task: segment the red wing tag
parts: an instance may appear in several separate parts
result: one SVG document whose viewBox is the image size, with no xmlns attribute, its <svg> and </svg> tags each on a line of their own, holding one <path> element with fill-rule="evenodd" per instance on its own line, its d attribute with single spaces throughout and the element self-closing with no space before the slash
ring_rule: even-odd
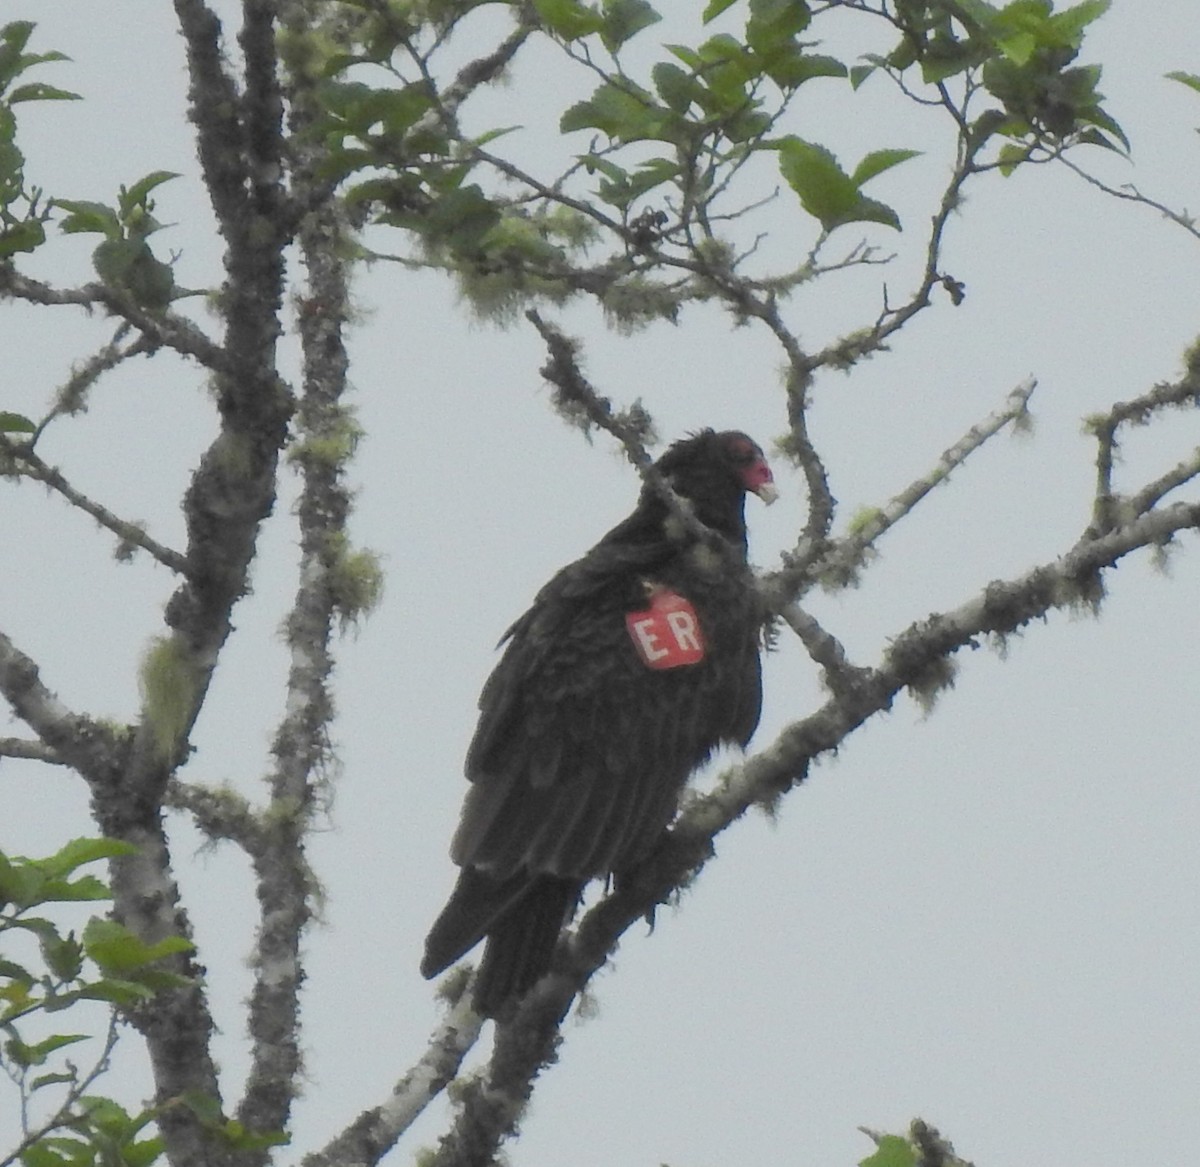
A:
<svg viewBox="0 0 1200 1167">
<path fill-rule="evenodd" d="M 705 658 L 705 648 L 699 621 L 694 608 L 686 598 L 665 588 L 658 588 L 653 592 L 648 610 L 628 613 L 626 617 L 627 629 L 642 662 L 651 669 L 667 669 L 696 664 Z"/>
</svg>

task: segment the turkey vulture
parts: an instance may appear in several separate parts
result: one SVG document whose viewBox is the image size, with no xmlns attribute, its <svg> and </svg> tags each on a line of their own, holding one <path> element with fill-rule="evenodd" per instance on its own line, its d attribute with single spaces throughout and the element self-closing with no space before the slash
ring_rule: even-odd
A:
<svg viewBox="0 0 1200 1167">
<path fill-rule="evenodd" d="M 450 852 L 461 869 L 454 891 L 427 938 L 422 974 L 434 977 L 485 938 L 487 943 L 474 994 L 475 1010 L 492 1017 L 547 972 L 556 940 L 574 913 L 585 882 L 633 871 L 672 819 L 685 779 L 722 743 L 746 745 L 759 720 L 761 608 L 746 568 L 745 492 L 752 491 L 769 504 L 777 494 L 761 448 L 741 432 L 714 432 L 711 428 L 672 445 L 655 465 L 709 531 L 707 538 L 679 518 L 654 486 L 644 486 L 636 509 L 577 561 L 556 574 L 500 641 L 508 647 L 481 692 L 479 722 L 465 760 L 470 786 Z"/>
</svg>

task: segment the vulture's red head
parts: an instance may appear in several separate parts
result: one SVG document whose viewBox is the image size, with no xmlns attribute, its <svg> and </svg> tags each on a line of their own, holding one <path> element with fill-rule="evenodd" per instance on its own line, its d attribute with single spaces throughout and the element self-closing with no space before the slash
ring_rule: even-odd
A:
<svg viewBox="0 0 1200 1167">
<path fill-rule="evenodd" d="M 769 505 L 778 497 L 772 473 L 761 448 L 747 435 L 738 431 L 717 432 L 709 429 L 673 444 L 655 464 L 675 491 L 690 502 L 701 521 L 731 538 L 745 542 L 743 506 L 746 493 L 753 493 Z"/>
</svg>

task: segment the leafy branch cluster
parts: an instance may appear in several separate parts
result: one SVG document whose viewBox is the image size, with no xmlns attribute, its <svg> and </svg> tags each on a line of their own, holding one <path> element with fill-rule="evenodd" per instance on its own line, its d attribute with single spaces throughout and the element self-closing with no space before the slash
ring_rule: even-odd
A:
<svg viewBox="0 0 1200 1167">
<path fill-rule="evenodd" d="M 82 1167 L 101 1161 L 132 1167 L 146 1167 L 162 1154 L 160 1137 L 138 1137 L 156 1116 L 150 1110 L 131 1117 L 117 1101 L 89 1092 L 107 1070 L 116 1041 L 115 1018 L 91 1067 L 81 1068 L 60 1052 L 92 1039 L 89 1034 L 52 1032 L 35 1040 L 28 1031 L 39 1022 L 53 1028 L 51 1018 L 87 1000 L 133 1010 L 181 981 L 176 975 L 156 967 L 158 960 L 191 946 L 176 936 L 150 946 L 115 921 L 92 916 L 78 937 L 36 911 L 61 904 L 88 903 L 110 899 L 108 887 L 94 875 L 75 875 L 80 867 L 129 852 L 128 845 L 106 839 L 75 839 L 44 860 L 0 855 L 0 1031 L 5 1036 L 0 1051 L 0 1067 L 17 1089 L 23 1138 L 0 1162 L 3 1167 L 20 1159 L 28 1167 Z M 15 959 L 16 940 L 21 934 L 35 941 L 41 969 Z"/>
</svg>

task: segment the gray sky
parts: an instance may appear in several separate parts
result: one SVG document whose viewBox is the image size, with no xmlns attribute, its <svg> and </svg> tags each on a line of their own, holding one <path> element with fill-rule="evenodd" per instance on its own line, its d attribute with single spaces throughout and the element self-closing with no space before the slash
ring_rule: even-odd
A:
<svg viewBox="0 0 1200 1167">
<path fill-rule="evenodd" d="M 856 1126 L 901 1130 L 915 1113 L 938 1125 L 981 1167 L 1181 1161 L 1193 1139 L 1200 1080 L 1200 889 L 1196 640 L 1200 561 L 1189 538 L 1160 573 L 1141 555 L 1112 576 L 1101 620 L 1057 615 L 1008 646 L 963 657 L 958 682 L 928 719 L 908 700 L 867 726 L 784 802 L 776 823 L 754 815 L 734 827 L 679 912 L 663 912 L 653 937 L 635 928 L 595 988 L 599 1018 L 569 1025 L 561 1063 L 543 1079 L 511 1161 L 524 1167 L 858 1162 L 871 1148 Z M 317 1146 L 385 1091 L 422 1050 L 438 1008 L 416 969 L 423 935 L 453 881 L 446 849 L 462 793 L 461 758 L 495 640 L 551 572 L 586 549 L 635 499 L 635 478 L 601 439 L 591 448 L 547 409 L 536 336 L 475 323 L 444 281 L 381 265 L 358 278 L 354 382 L 364 427 L 355 538 L 385 556 L 389 588 L 381 611 L 343 647 L 338 685 L 340 772 L 329 826 L 311 850 L 328 895 L 324 925 L 308 936 L 308 1092 L 294 1125 L 298 1152 Z M 1064 550 L 1087 522 L 1094 456 L 1079 419 L 1177 374 L 1182 350 L 1196 336 L 1200 257 L 1195 242 L 1148 211 L 1109 202 L 1067 174 L 1044 170 L 979 186 L 951 225 L 945 267 L 969 289 L 962 308 L 943 301 L 851 377 L 828 374 L 817 385 L 812 432 L 828 458 L 843 520 L 903 488 L 1030 372 L 1039 378 L 1032 437 L 995 440 L 894 532 L 858 590 L 812 602 L 862 665 L 908 624 Z M 7 0 L 3 19 L 38 19 L 34 51 L 61 48 L 75 60 L 43 74 L 88 102 L 24 108 L 29 176 L 57 195 L 112 200 L 117 186 L 159 168 L 188 176 L 161 189 L 160 210 L 184 285 L 215 285 L 220 271 L 184 125 L 182 48 L 167 4 Z M 110 540 L 37 487 L 4 488 L 0 626 L 42 664 L 45 681 L 77 710 L 128 719 L 137 709 L 136 667 L 172 585 L 163 568 L 113 563 Z M 765 335 L 706 310 L 627 339 L 583 307 L 549 314 L 586 340 L 587 371 L 603 393 L 647 402 L 666 438 L 705 424 L 743 427 L 765 444 L 785 429 L 778 354 Z M 55 426 L 43 449 L 82 488 L 173 545 L 183 542 L 177 501 L 215 416 L 196 371 L 166 360 L 136 365 L 101 386 L 87 416 Z M 1134 141 L 1136 168 L 1094 152 L 1088 163 L 1177 207 L 1197 204 L 1199 98 L 1160 77 L 1176 67 L 1200 72 L 1200 29 L 1191 0 L 1120 1 L 1097 28 L 1085 59 L 1104 62 L 1109 106 Z M 878 314 L 882 282 L 901 290 L 918 254 L 945 135 L 880 89 L 848 108 L 843 90 L 817 82 L 794 127 L 854 160 L 878 145 L 918 146 L 928 154 L 878 182 L 912 231 L 871 237 L 899 255 L 893 268 L 837 275 L 794 297 L 786 316 L 812 346 Z M 263 538 L 253 597 L 241 605 L 187 777 L 254 790 L 279 713 L 285 662 L 276 631 L 294 587 L 295 531 L 284 499 Z M 245 1065 L 240 1003 L 247 991 L 254 904 L 237 855 L 209 851 L 183 821 L 174 836 L 222 1030 L 217 1051 L 234 1098 Z M 111 334 L 104 321 L 8 306 L 0 316 L 0 407 L 39 414 L 73 362 Z M 0 847 L 36 855 L 87 829 L 85 792 L 61 774 L 5 762 L 0 769 Z M 787 637 L 769 661 L 761 745 L 820 699 L 813 670 Z M 1200 442 L 1196 418 L 1181 414 L 1130 436 L 1120 473 L 1133 484 L 1172 464 Z M 769 512 L 748 503 L 754 561 L 772 566 L 804 513 L 801 481 L 776 458 L 784 498 Z M 529 160 L 542 157 L 536 130 L 555 114 L 516 74 L 487 117 L 530 127 L 510 141 Z M 63 283 L 88 279 L 91 240 L 59 242 L 32 270 Z M 811 224 L 781 199 L 767 256 L 781 264 L 807 250 Z M 437 1107 L 396 1154 L 404 1159 L 443 1127 Z"/>
</svg>

